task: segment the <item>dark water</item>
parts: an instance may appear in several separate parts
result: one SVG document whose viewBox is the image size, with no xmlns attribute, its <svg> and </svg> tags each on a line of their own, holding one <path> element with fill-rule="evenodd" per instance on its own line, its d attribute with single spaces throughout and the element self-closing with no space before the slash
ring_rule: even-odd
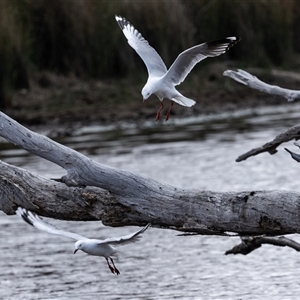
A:
<svg viewBox="0 0 300 300">
<path fill-rule="evenodd" d="M 239 242 L 239 238 L 209 237 L 203 236 L 187 237 L 177 236 L 175 231 L 150 228 L 144 235 L 140 242 L 121 248 L 123 252 L 116 264 L 122 274 L 118 277 L 110 273 L 103 258 L 88 256 L 82 252 L 73 255 L 73 241 L 44 233 L 28 226 L 15 216 L 7 216 L 0 212 L 0 253 L 0 299 L 272 299 L 298 299 L 300 290 L 299 270 L 300 264 L 300 254 L 290 249 L 269 246 L 265 246 L 246 256 L 223 256 L 224 252 Z M 219 191 L 276 189 L 299 190 L 299 165 L 284 151 L 283 146 L 297 151 L 292 142 L 279 147 L 277 155 L 262 154 L 240 163 L 234 161 L 239 155 L 272 139 L 280 132 L 299 122 L 299 106 L 285 106 L 258 110 L 254 112 L 238 112 L 233 115 L 225 115 L 216 117 L 180 120 L 159 124 L 148 123 L 141 128 L 128 124 L 118 129 L 95 127 L 83 128 L 73 136 L 59 141 L 102 163 L 141 174 L 179 187 L 205 189 Z M 57 177 L 64 174 L 64 170 L 53 164 L 31 155 L 6 143 L 1 143 L 0 159 L 47 177 Z M 99 222 L 68 222 L 51 220 L 56 226 L 91 237 L 117 236 L 137 230 L 137 228 L 106 228 Z M 300 241 L 296 234 L 295 239 Z"/>
</svg>

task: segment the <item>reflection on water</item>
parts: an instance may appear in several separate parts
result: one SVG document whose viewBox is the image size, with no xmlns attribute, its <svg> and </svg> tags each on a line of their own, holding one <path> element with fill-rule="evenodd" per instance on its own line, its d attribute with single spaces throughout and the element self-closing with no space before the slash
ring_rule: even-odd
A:
<svg viewBox="0 0 300 300">
<path fill-rule="evenodd" d="M 299 254 L 290 249 L 265 246 L 248 256 L 224 256 L 223 252 L 239 242 L 237 238 L 212 237 L 201 236 L 187 237 L 176 236 L 176 232 L 151 228 L 144 234 L 140 242 L 126 246 L 117 264 L 122 274 L 118 277 L 110 274 L 104 258 L 90 257 L 81 252 L 72 256 L 73 241 L 40 232 L 24 224 L 15 216 L 6 216 L 0 212 L 1 261 L 0 288 L 0 297 L 4 299 L 171 299 L 297 299 L 300 288 L 298 281 Z M 298 178 L 299 165 L 280 146 L 277 155 L 262 154 L 240 163 L 234 161 L 239 155 L 272 139 L 280 132 L 297 123 L 299 118 L 299 106 L 260 110 L 246 117 L 241 111 L 231 116 L 208 117 L 199 119 L 172 120 L 168 123 L 146 124 L 141 128 L 128 124 L 121 128 L 108 130 L 97 126 L 79 129 L 73 136 L 58 141 L 85 154 L 99 162 L 111 166 L 124 169 L 180 187 L 206 189 L 217 191 L 276 189 L 299 190 L 299 184 L 293 179 Z M 7 143 L 1 143 L 0 156 L 2 160 L 50 178 L 63 175 L 65 171 L 58 166 L 30 154 Z M 106 228 L 99 222 L 78 222 L 74 223 L 51 220 L 57 226 L 92 237 L 110 236 L 129 233 L 136 228 Z M 296 151 L 292 141 L 284 146 Z"/>
</svg>

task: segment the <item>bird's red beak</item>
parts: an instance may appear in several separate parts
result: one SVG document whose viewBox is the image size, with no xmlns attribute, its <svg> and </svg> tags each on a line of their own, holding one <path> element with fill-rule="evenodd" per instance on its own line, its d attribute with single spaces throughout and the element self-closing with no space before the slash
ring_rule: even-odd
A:
<svg viewBox="0 0 300 300">
<path fill-rule="evenodd" d="M 78 250 L 79 249 L 75 249 L 74 252 L 75 255 L 76 253 Z"/>
</svg>

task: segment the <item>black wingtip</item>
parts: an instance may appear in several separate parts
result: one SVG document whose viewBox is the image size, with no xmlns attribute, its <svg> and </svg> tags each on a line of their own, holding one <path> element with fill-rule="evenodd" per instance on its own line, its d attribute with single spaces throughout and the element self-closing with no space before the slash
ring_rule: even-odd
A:
<svg viewBox="0 0 300 300">
<path fill-rule="evenodd" d="M 242 38 L 240 37 L 236 37 L 236 40 L 232 41 L 232 43 L 230 43 L 230 47 L 229 48 L 233 46 L 239 42 L 240 42 Z"/>
<path fill-rule="evenodd" d="M 221 50 L 223 51 L 219 52 L 219 55 L 226 52 L 235 45 L 242 39 L 239 37 L 231 36 L 233 37 L 227 37 L 222 39 L 209 42 L 206 43 L 209 50 L 213 51 L 216 50 Z"/>
<path fill-rule="evenodd" d="M 23 208 L 19 207 L 17 211 L 17 214 L 27 223 L 32 226 L 34 226 L 31 220 L 29 219 L 28 214 L 28 210 L 27 210 Z"/>
<path fill-rule="evenodd" d="M 115 15 L 115 18 L 117 22 L 121 29 L 122 30 L 123 30 L 125 26 L 129 24 L 129 22 L 124 18 L 118 15 Z"/>
<path fill-rule="evenodd" d="M 134 26 L 128 21 L 124 17 L 117 15 L 115 15 L 115 18 L 118 24 L 122 31 L 123 30 L 125 30 L 123 29 L 127 26 Z"/>
<path fill-rule="evenodd" d="M 151 225 L 153 224 L 149 223 L 142 229 L 141 233 L 145 232 L 150 226 L 151 228 Z"/>
<path fill-rule="evenodd" d="M 227 52 L 231 47 L 232 47 L 238 43 L 241 39 L 240 37 L 229 37 L 227 38 L 224 39 L 225 44 L 227 41 L 228 45 L 226 49 Z"/>
</svg>

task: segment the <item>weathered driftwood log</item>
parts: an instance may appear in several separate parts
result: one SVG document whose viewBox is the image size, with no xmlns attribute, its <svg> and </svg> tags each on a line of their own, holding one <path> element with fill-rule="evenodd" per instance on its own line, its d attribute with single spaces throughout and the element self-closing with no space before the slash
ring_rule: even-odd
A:
<svg viewBox="0 0 300 300">
<path fill-rule="evenodd" d="M 183 189 L 160 183 L 152 179 L 139 176 L 129 172 L 108 167 L 98 163 L 81 154 L 46 137 L 33 132 L 24 127 L 4 114 L 0 112 L 0 135 L 14 144 L 61 166 L 66 170 L 67 174 L 58 181 L 35 175 L 24 170 L 1 162 L 0 171 L 0 209 L 9 214 L 13 214 L 18 205 L 36 212 L 41 215 L 62 219 L 85 220 L 102 220 L 105 224 L 114 226 L 131 225 L 141 225 L 150 222 L 157 226 L 176 229 L 182 231 L 221 235 L 226 231 L 233 232 L 243 235 L 278 235 L 300 232 L 300 193 L 283 191 L 254 191 L 221 193 L 208 191 Z"/>
</svg>

